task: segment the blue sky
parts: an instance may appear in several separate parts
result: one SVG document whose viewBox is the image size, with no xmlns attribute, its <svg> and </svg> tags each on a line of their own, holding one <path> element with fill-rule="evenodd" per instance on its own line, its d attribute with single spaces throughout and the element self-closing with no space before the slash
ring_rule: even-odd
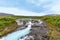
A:
<svg viewBox="0 0 60 40">
<path fill-rule="evenodd" d="M 31 16 L 39 16 L 49 14 L 60 14 L 60 0 L 0 0 L 0 12 L 8 13 L 18 15 Z"/>
</svg>

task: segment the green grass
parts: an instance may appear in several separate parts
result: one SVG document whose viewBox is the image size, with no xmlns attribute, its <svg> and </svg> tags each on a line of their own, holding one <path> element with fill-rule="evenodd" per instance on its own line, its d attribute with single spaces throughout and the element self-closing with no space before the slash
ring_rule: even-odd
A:
<svg viewBox="0 0 60 40">
<path fill-rule="evenodd" d="M 16 29 L 17 25 L 15 23 L 17 23 L 15 21 L 17 18 L 13 16 L 0 16 L 0 38 L 1 36 L 5 35 L 11 32 Z M 5 30 L 7 28 L 7 30 Z M 10 30 L 8 31 L 8 30 Z M 15 25 L 14 24 L 15 24 Z"/>
<path fill-rule="evenodd" d="M 3 30 L 5 30 L 3 29 L 10 26 L 8 25 L 14 24 L 16 19 L 27 18 L 31 18 L 36 19 L 34 18 L 39 19 L 40 19 L 44 20 L 47 24 L 49 29 L 50 29 L 48 33 L 48 35 L 50 38 L 50 40 L 60 40 L 60 15 L 55 15 L 57 16 L 36 16 L 38 17 L 34 16 L 35 17 L 31 16 L 0 16 L 0 31 Z M 3 32 L 0 32 L 0 36 L 2 33 Z"/>
<path fill-rule="evenodd" d="M 43 16 L 39 18 L 43 19 L 47 24 L 49 29 L 50 29 L 48 33 L 48 35 L 50 39 L 48 40 L 60 40 L 60 15 L 55 15 L 57 16 Z"/>
<path fill-rule="evenodd" d="M 56 27 L 60 28 L 60 15 L 55 15 L 57 16 L 45 16 L 41 17 L 42 19 L 48 23 L 49 23 Z"/>
<path fill-rule="evenodd" d="M 8 16 L 0 16 L 0 30 L 4 28 L 13 23 L 14 23 L 16 18 Z"/>
</svg>

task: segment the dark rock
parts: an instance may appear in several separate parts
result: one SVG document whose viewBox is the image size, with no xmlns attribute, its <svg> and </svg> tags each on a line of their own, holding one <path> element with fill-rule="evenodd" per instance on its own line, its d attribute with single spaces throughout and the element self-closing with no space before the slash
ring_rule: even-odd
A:
<svg viewBox="0 0 60 40">
<path fill-rule="evenodd" d="M 48 28 L 45 22 L 43 22 L 43 23 L 39 25 L 37 23 L 37 27 L 36 25 L 32 25 L 31 32 L 26 36 L 33 36 L 34 40 L 48 40 L 48 38 L 47 33 L 49 29 Z M 24 27 L 25 28 L 28 26 Z M 30 40 L 32 40 L 31 38 Z"/>
</svg>

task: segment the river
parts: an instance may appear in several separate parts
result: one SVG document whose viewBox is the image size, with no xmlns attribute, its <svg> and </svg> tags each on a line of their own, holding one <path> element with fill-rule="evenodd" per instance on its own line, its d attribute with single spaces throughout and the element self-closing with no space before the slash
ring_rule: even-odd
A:
<svg viewBox="0 0 60 40">
<path fill-rule="evenodd" d="M 17 31 L 9 34 L 6 36 L 1 38 L 0 40 L 18 40 L 22 37 L 30 33 L 31 25 L 32 24 L 30 20 L 28 23 L 28 24 L 27 28 L 20 30 Z"/>
</svg>

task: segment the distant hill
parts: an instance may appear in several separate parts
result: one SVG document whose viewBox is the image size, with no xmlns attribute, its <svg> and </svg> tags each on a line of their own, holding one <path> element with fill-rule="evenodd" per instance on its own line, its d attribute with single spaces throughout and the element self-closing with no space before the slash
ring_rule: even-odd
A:
<svg viewBox="0 0 60 40">
<path fill-rule="evenodd" d="M 1 13 L 0 12 L 0 16 L 15 16 L 13 14 Z"/>
<path fill-rule="evenodd" d="M 51 16 L 60 15 L 58 14 L 48 14 L 46 15 L 44 16 Z"/>
</svg>

